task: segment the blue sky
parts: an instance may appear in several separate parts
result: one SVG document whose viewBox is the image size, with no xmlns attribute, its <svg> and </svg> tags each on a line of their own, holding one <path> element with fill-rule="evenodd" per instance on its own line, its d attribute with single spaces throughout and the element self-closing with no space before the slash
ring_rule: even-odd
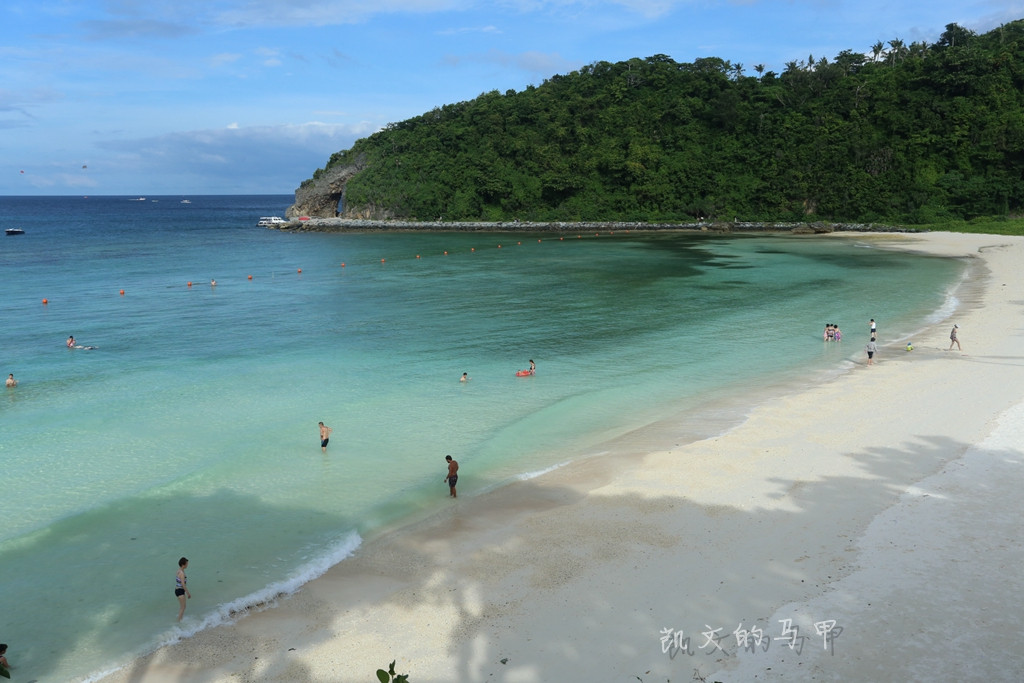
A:
<svg viewBox="0 0 1024 683">
<path fill-rule="evenodd" d="M 682 63 L 709 55 L 744 64 L 749 75 L 756 63 L 781 72 L 788 61 L 834 56 L 846 48 L 867 52 L 876 41 L 934 42 L 947 24 L 955 22 L 980 33 L 1024 16 L 1024 0 L 645 0 L 197 0 L 3 0 L 0 13 L 0 195 L 105 195 L 291 193 L 334 153 L 387 124 L 492 90 L 518 90 L 590 63 L 665 54 Z"/>
</svg>

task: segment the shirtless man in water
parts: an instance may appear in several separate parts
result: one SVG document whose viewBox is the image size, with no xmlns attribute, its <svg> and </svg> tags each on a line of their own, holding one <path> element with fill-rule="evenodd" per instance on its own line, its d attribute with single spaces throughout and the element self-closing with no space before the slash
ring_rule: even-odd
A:
<svg viewBox="0 0 1024 683">
<path fill-rule="evenodd" d="M 333 431 L 333 429 L 327 426 L 321 421 L 319 424 L 320 435 L 322 451 L 326 454 L 326 448 L 328 444 L 330 435 Z"/>
<path fill-rule="evenodd" d="M 448 482 L 450 489 L 450 497 L 457 498 L 456 485 L 458 477 L 458 470 L 459 466 L 457 462 L 453 459 L 451 455 L 446 455 L 446 460 L 448 464 L 448 473 L 444 480 Z"/>
</svg>

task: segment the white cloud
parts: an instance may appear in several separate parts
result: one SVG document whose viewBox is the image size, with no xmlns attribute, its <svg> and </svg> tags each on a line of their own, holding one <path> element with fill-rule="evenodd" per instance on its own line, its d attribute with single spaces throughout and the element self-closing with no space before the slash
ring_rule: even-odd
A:
<svg viewBox="0 0 1024 683">
<path fill-rule="evenodd" d="M 474 4 L 466 0 L 312 0 L 300 3 L 283 3 L 278 0 L 244 0 L 240 2 L 221 3 L 221 8 L 208 13 L 217 24 L 233 28 L 260 26 L 323 26 L 366 22 L 371 17 L 381 14 L 410 13 L 418 14 L 467 9 Z"/>
<path fill-rule="evenodd" d="M 107 140 L 97 145 L 107 156 L 102 165 L 110 182 L 119 177 L 127 189 L 140 178 L 160 176 L 162 185 L 173 191 L 179 187 L 183 192 L 200 186 L 210 193 L 227 192 L 289 192 L 325 164 L 334 152 L 351 147 L 355 140 L 378 130 L 381 125 L 368 122 L 349 124 L 330 124 L 317 121 L 299 124 L 242 127 L 235 123 L 221 129 L 182 131 L 140 139 Z M 102 191 L 115 193 L 130 190 L 112 189 L 105 185 Z"/>
<path fill-rule="evenodd" d="M 450 66 L 459 66 L 464 64 L 483 63 L 497 64 L 504 67 L 515 68 L 536 75 L 547 76 L 554 73 L 563 73 L 579 68 L 583 64 L 562 58 L 558 53 L 545 53 L 537 51 L 528 51 L 514 54 L 495 49 L 483 53 L 460 55 L 447 55 L 443 61 Z"/>
<path fill-rule="evenodd" d="M 496 27 L 492 25 L 486 25 L 488 26 L 472 27 L 450 28 L 437 31 L 436 35 L 448 36 L 472 33 L 497 34 L 503 33 Z"/>
<path fill-rule="evenodd" d="M 242 55 L 235 53 L 221 53 L 211 56 L 207 61 L 211 67 L 215 68 L 238 61 Z"/>
</svg>

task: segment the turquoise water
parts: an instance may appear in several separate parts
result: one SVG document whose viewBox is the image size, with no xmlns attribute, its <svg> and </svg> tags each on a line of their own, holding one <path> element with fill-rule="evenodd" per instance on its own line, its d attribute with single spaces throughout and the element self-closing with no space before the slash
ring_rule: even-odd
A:
<svg viewBox="0 0 1024 683">
<path fill-rule="evenodd" d="M 710 411 L 784 382 L 811 381 L 861 358 L 869 318 L 877 318 L 883 343 L 904 337 L 952 311 L 964 263 L 873 249 L 868 242 L 816 238 L 633 233 L 566 235 L 454 234 L 292 234 L 254 227 L 258 216 L 283 213 L 290 196 L 158 198 L 0 198 L 0 221 L 27 231 L 0 243 L 3 283 L 0 374 L 14 373 L 21 385 L 0 395 L 0 460 L 8 494 L 0 500 L 0 635 L 21 680 L 72 680 L 123 665 L 138 653 L 230 618 L 230 612 L 292 590 L 350 554 L 368 533 L 448 504 L 444 454 L 460 460 L 460 496 L 477 495 L 503 483 L 608 449 L 608 441 L 658 420 L 681 414 L 680 431 L 702 434 Z M 179 627 L 172 576 L 182 555 L 189 557 L 192 599 Z M 840 323 L 845 342 L 824 345 L 820 335 L 825 322 Z M 321 420 L 335 429 L 326 457 L 320 451 L 316 423 Z M 63 341 L 70 335 L 96 350 L 67 350 Z M 514 377 L 532 358 L 538 363 L 536 377 Z"/>
</svg>

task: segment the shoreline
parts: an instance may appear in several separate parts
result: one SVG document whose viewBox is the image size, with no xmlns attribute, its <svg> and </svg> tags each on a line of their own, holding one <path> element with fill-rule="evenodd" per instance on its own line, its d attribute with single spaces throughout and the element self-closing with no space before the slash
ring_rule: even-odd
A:
<svg viewBox="0 0 1024 683">
<path fill-rule="evenodd" d="M 813 235 L 851 232 L 881 234 L 922 233 L 919 229 L 869 223 L 833 223 L 825 221 L 803 222 L 705 221 L 656 223 L 652 222 L 602 221 L 447 221 L 440 219 L 433 221 L 420 221 L 401 219 L 328 218 L 303 216 L 302 218 L 290 218 L 282 223 L 264 226 L 270 229 L 295 232 L 422 232 L 563 233 L 597 230 L 615 232 L 702 232 L 710 234 L 756 234 L 775 233 Z"/>
<path fill-rule="evenodd" d="M 803 679 L 803 657 L 824 676 L 844 679 L 875 665 L 885 678 L 917 678 L 894 646 L 880 654 L 893 635 L 950 625 L 936 596 L 932 624 L 898 623 L 906 609 L 898 605 L 884 615 L 897 623 L 874 635 L 868 624 L 846 621 L 832 657 L 822 660 L 813 647 L 796 657 L 782 647 L 740 658 L 727 640 L 738 623 L 778 629 L 771 620 L 789 605 L 823 601 L 834 616 L 845 603 L 826 600 L 844 582 L 883 563 L 859 545 L 916 485 L 960 460 L 989 435 L 996 418 L 1024 400 L 1024 348 L 1019 317 L 1010 296 L 1024 285 L 1014 266 L 1024 252 L 1020 237 L 931 234 L 906 237 L 881 246 L 946 256 L 978 256 L 986 265 L 985 281 L 957 313 L 967 352 L 944 352 L 945 321 L 934 324 L 911 355 L 884 345 L 876 367 L 857 366 L 813 387 L 783 394 L 756 406 L 742 423 L 715 437 L 668 448 L 652 428 L 624 439 L 617 457 L 598 455 L 457 503 L 442 513 L 367 539 L 357 553 L 268 610 L 201 633 L 142 658 L 103 680 L 366 680 L 391 661 L 414 681 L 477 680 L 540 681 L 562 679 L 688 678 L 695 669 L 718 680 L 751 680 L 731 670 L 744 667 L 762 677 Z M 685 629 L 695 654 L 662 652 L 664 628 Z M 723 628 L 725 653 L 698 649 L 708 628 Z M 941 654 L 931 653 L 926 669 L 942 670 Z M 981 562 L 989 582 L 1005 579 Z M 1009 647 L 1002 671 L 1015 670 Z M 801 629 L 813 636 L 813 623 L 803 621 Z M 914 539 L 915 546 L 933 546 L 924 537 Z M 805 612 L 794 608 L 789 615 L 797 622 Z M 950 400 L 950 391 L 962 394 L 960 404 Z"/>
</svg>

